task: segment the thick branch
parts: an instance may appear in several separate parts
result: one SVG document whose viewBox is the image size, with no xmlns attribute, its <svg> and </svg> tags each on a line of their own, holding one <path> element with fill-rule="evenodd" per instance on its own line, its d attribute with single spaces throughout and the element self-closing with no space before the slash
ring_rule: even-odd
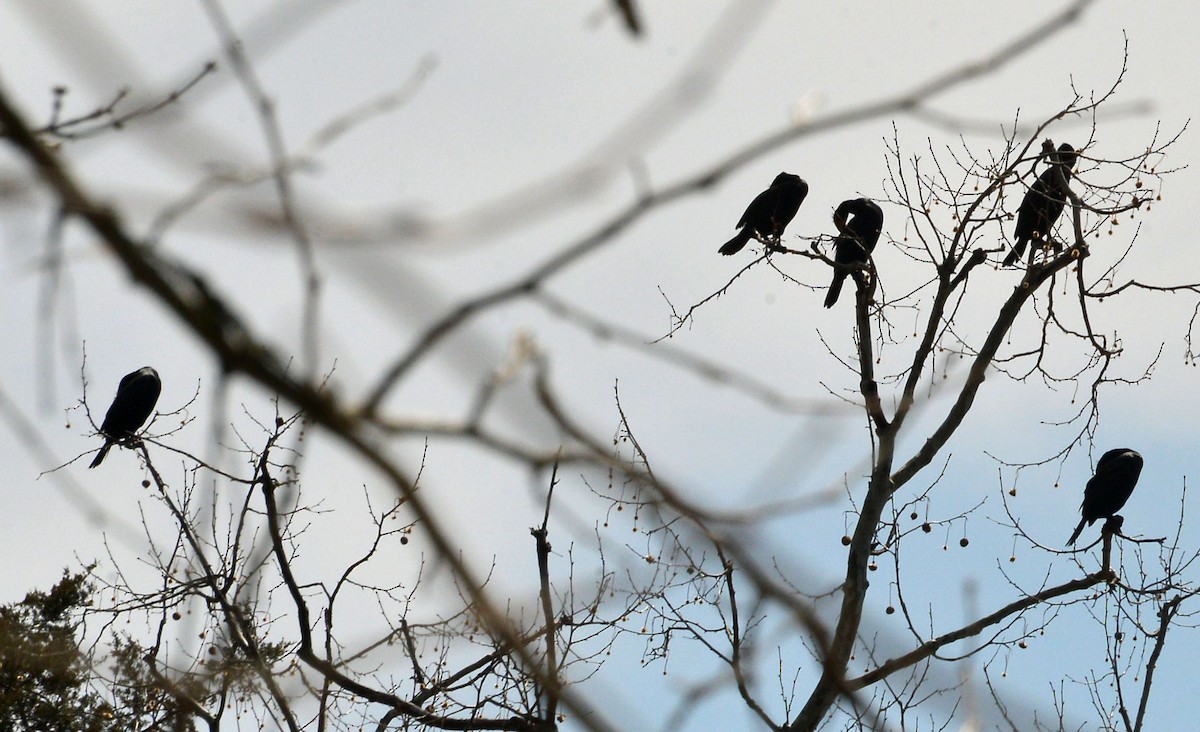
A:
<svg viewBox="0 0 1200 732">
<path fill-rule="evenodd" d="M 1141 732 L 1158 661 L 1165 644 L 1167 633 L 1184 600 L 1192 596 L 1188 594 L 1175 597 L 1162 606 L 1158 613 L 1160 622 L 1158 630 L 1154 637 L 1154 646 L 1146 666 L 1145 675 L 1136 720 L 1131 732 Z"/>
<path fill-rule="evenodd" d="M 540 528 L 531 529 L 531 534 L 535 539 L 539 573 L 540 597 L 545 623 L 546 669 L 545 676 L 556 681 L 559 677 L 556 643 L 556 619 L 552 601 L 548 566 L 551 546 L 548 540 L 548 522 L 552 497 L 557 478 L 558 466 L 556 462 L 551 476 L 543 522 Z M 551 684 L 542 690 L 543 718 L 548 724 L 553 725 L 557 711 L 558 699 L 555 685 Z"/>
<path fill-rule="evenodd" d="M 898 469 L 892 477 L 893 489 L 901 487 L 932 460 L 958 428 L 967 414 L 993 360 L 1025 303 L 1039 287 L 1057 273 L 1087 254 L 1086 249 L 1078 245 L 1072 247 L 1055 259 L 1042 265 L 1031 267 L 1022 281 L 1014 290 L 1002 307 L 983 345 L 977 353 L 956 401 L 944 419 L 914 456 Z"/>
<path fill-rule="evenodd" d="M 961 284 L 965 282 L 971 271 L 987 260 L 987 250 L 977 248 L 963 266 L 957 275 L 951 278 L 954 265 L 958 262 L 951 254 L 938 268 L 938 287 L 935 294 L 922 339 L 914 353 L 913 362 L 903 388 L 901 398 L 894 417 L 898 430 L 915 403 L 916 391 L 943 325 L 943 319 L 947 303 Z"/>
<path fill-rule="evenodd" d="M 30 160 L 41 177 L 57 195 L 64 210 L 82 218 L 121 261 L 134 280 L 154 293 L 191 331 L 201 338 L 228 373 L 242 373 L 292 403 L 385 475 L 420 523 L 438 555 L 461 581 L 485 624 L 508 645 L 527 668 L 536 669 L 536 664 L 508 619 L 485 594 L 481 584 L 471 572 L 429 507 L 416 494 L 416 486 L 373 440 L 363 423 L 349 415 L 328 391 L 293 377 L 280 359 L 248 330 L 207 286 L 202 278 L 128 236 L 114 212 L 96 203 L 86 195 L 56 156 L 40 143 L 0 89 L 0 122 L 5 138 Z M 608 729 L 604 722 L 575 694 L 559 689 L 561 699 L 575 712 L 580 723 L 594 730 Z M 539 678 L 542 683 L 558 683 Z"/>
<path fill-rule="evenodd" d="M 964 627 L 929 640 L 911 651 L 897 658 L 889 660 L 867 673 L 846 682 L 852 689 L 860 689 L 880 681 L 901 669 L 906 668 L 933 655 L 943 647 L 959 640 L 976 636 L 987 628 L 1029 608 L 1065 595 L 1071 594 L 1111 580 L 1113 576 L 1111 570 L 1104 569 L 1097 572 L 1042 591 L 1013 602 L 986 616 Z"/>
<path fill-rule="evenodd" d="M 890 424 L 884 413 L 874 372 L 875 359 L 873 347 L 873 332 L 871 326 L 871 303 L 876 283 L 875 274 L 872 268 L 870 283 L 865 285 L 858 274 L 855 278 L 856 288 L 855 310 L 857 327 L 860 381 L 860 392 L 864 399 L 864 405 L 868 415 L 877 431 L 887 430 Z"/>
</svg>

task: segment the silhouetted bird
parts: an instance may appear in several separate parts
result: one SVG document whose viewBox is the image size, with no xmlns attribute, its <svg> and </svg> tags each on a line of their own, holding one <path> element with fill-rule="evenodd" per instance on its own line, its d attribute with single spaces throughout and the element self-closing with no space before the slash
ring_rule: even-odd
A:
<svg viewBox="0 0 1200 732">
<path fill-rule="evenodd" d="M 107 412 L 100 429 L 106 441 L 88 468 L 95 468 L 102 462 L 111 446 L 133 436 L 138 429 L 143 425 L 153 410 L 161 391 L 161 382 L 158 374 L 154 368 L 147 366 L 129 374 L 122 378 L 112 403 Z"/>
<path fill-rule="evenodd" d="M 1078 154 L 1070 144 L 1063 143 L 1054 154 L 1048 156 L 1049 164 L 1026 193 L 1018 211 L 1013 249 L 1003 262 L 1004 266 L 1013 266 L 1023 254 L 1027 245 L 1031 240 L 1042 246 L 1049 239 L 1051 230 L 1064 209 L 1067 195 L 1059 179 L 1060 168 L 1063 180 L 1069 183 Z M 1030 259 L 1036 250 L 1031 250 Z"/>
<path fill-rule="evenodd" d="M 839 233 L 834 243 L 835 251 L 834 261 L 841 264 L 866 263 L 877 243 L 880 236 L 883 222 L 883 213 L 879 206 L 866 197 L 842 202 L 832 216 Z M 832 308 L 839 298 L 843 283 L 847 275 L 851 275 L 859 285 L 864 282 L 862 272 L 836 269 L 824 304 L 825 308 Z"/>
<path fill-rule="evenodd" d="M 752 238 L 778 241 L 787 226 L 795 216 L 808 191 L 808 186 L 804 180 L 795 175 L 782 172 L 775 179 L 769 188 L 757 196 L 750 204 L 736 226 L 741 231 L 719 249 L 722 255 L 732 255 L 743 249 Z"/>
<path fill-rule="evenodd" d="M 1118 448 L 1106 452 L 1098 461 L 1095 474 L 1087 483 L 1081 507 L 1082 517 L 1068 541 L 1068 545 L 1073 545 L 1086 525 L 1091 525 L 1098 519 L 1111 517 L 1123 507 L 1133 491 L 1139 477 L 1143 464 L 1143 459 L 1136 451 L 1126 448 Z"/>
</svg>

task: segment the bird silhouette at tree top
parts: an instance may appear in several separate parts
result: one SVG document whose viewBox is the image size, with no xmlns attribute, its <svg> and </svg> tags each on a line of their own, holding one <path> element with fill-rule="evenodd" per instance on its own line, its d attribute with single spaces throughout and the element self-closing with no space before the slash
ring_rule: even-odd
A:
<svg viewBox="0 0 1200 732">
<path fill-rule="evenodd" d="M 792 221 L 808 192 L 808 185 L 803 179 L 793 174 L 781 172 L 768 189 L 754 198 L 736 225 L 741 231 L 719 249 L 721 255 L 737 254 L 753 237 L 768 243 L 778 243 L 787 225 Z"/>
<path fill-rule="evenodd" d="M 843 201 L 834 212 L 833 220 L 839 232 L 834 244 L 834 261 L 840 265 L 865 264 L 876 246 L 882 230 L 883 214 L 879 206 L 867 197 Z M 866 282 L 862 271 L 836 268 L 824 304 L 825 308 L 832 308 L 839 298 L 845 278 L 850 274 L 860 286 Z"/>
<path fill-rule="evenodd" d="M 1047 156 L 1050 163 L 1026 193 L 1018 211 L 1013 249 L 1003 262 L 1004 266 L 1013 266 L 1023 254 L 1030 241 L 1035 242 L 1039 248 L 1050 240 L 1050 232 L 1064 209 L 1067 195 L 1064 185 L 1070 182 L 1078 154 L 1070 144 L 1064 143 L 1056 151 Z M 1030 249 L 1030 260 L 1037 250 Z"/>
<path fill-rule="evenodd" d="M 1112 517 L 1122 508 L 1131 495 L 1138 480 L 1143 464 L 1142 456 L 1134 450 L 1126 448 L 1112 449 L 1102 455 L 1097 464 L 1095 474 L 1086 485 L 1081 506 L 1082 518 L 1068 541 L 1068 545 L 1073 545 L 1086 525 L 1091 525 L 1098 519 Z"/>
<path fill-rule="evenodd" d="M 136 432 L 145 422 L 153 410 L 161 391 L 161 382 L 158 374 L 154 368 L 146 366 L 123 377 L 120 382 L 115 396 L 99 430 L 105 437 L 105 442 L 88 468 L 95 468 L 102 462 L 111 446 L 133 437 Z"/>
</svg>

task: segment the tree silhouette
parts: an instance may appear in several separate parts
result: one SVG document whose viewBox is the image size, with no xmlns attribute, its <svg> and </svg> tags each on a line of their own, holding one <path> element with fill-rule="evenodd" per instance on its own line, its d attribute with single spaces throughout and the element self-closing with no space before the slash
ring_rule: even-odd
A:
<svg viewBox="0 0 1200 732">
<path fill-rule="evenodd" d="M 112 707 L 90 685 L 90 672 L 85 653 L 79 648 L 74 626 L 76 615 L 87 603 L 90 594 L 85 574 L 66 575 L 48 592 L 31 592 L 20 602 L 0 607 L 0 725 L 12 731 L 37 730 L 48 732 L 99 732 L 104 730 L 127 729 L 114 724 Z"/>
<path fill-rule="evenodd" d="M 883 179 L 831 193 L 818 172 L 791 165 L 784 152 L 869 121 L 921 118 L 961 131 L 971 122 L 932 113 L 930 103 L 949 90 L 990 83 L 988 75 L 1066 32 L 1092 4 L 1078 1 L 974 61 L 936 72 L 891 96 L 791 123 L 724 152 L 696 154 L 690 173 L 663 182 L 635 147 L 698 115 L 704 80 L 750 43 L 756 10 L 726 15 L 687 71 L 617 130 L 622 148 L 440 221 L 393 212 L 356 218 L 305 185 L 338 138 L 405 104 L 417 106 L 432 66 L 421 65 L 402 89 L 330 118 L 304 146 L 288 142 L 284 113 L 239 26 L 215 0 L 202 2 L 222 53 L 158 96 L 67 116 L 58 90 L 48 124 L 0 86 L 0 143 L 23 164 L 20 185 L 49 199 L 48 280 L 62 267 L 62 238 L 83 231 L 130 280 L 155 316 L 167 319 L 216 370 L 187 401 L 169 379 L 154 424 L 133 442 L 144 493 L 114 513 L 141 518 L 134 561 L 115 552 L 73 583 L 81 641 L 61 618 L 19 617 L 20 632 L 46 627 L 68 661 L 49 678 L 65 698 L 89 683 L 102 691 L 31 709 L 42 690 L 17 684 L 5 710 L 26 725 L 60 711 L 69 725 L 110 716 L 114 726 L 80 729 L 409 729 L 516 730 L 722 727 L 706 715 L 716 707 L 769 730 L 943 728 L 956 718 L 1017 729 L 1077 726 L 1061 697 L 1027 710 L 998 680 L 1013 656 L 1073 618 L 1103 624 L 1109 665 L 1085 678 L 1096 718 L 1141 730 L 1166 641 L 1184 632 L 1195 590 L 1180 498 L 1179 533 L 1167 540 L 1106 523 L 1097 557 L 1041 540 L 1011 480 L 1091 451 L 1107 389 L 1150 379 L 1156 355 L 1129 366 L 1107 301 L 1137 293 L 1200 304 L 1200 283 L 1159 284 L 1127 275 L 1140 223 L 1157 204 L 1175 136 L 1157 132 L 1130 148 L 1101 136 L 1125 71 L 1102 93 L 1069 92 L 1062 107 L 1031 125 L 1021 112 L 998 139 L 947 135 L 917 142 L 897 125 L 884 143 L 865 142 L 852 154 L 878 157 Z M 662 364 L 673 383 L 723 383 L 733 394 L 802 421 L 811 451 L 792 477 L 827 489 L 749 499 L 722 473 L 719 495 L 706 494 L 677 464 L 724 457 L 701 440 L 758 427 L 721 420 L 681 425 L 670 442 L 642 428 L 654 403 L 637 379 L 606 373 L 605 419 L 584 407 L 595 391 L 571 386 L 590 365 L 562 368 L 540 332 L 518 331 L 507 352 L 446 397 L 441 375 L 464 367 L 452 349 L 527 307 L 569 335 L 622 346 L 629 357 Z M 694 303 L 671 310 L 665 335 L 622 316 L 623 280 L 603 277 L 598 256 L 630 243 L 651 251 L 642 227 L 756 163 L 802 172 L 813 190 L 797 220 L 731 276 L 708 242 L 693 254 L 715 260 Z M 189 189 L 138 218 L 75 170 L 80 141 L 172 125 L 172 115 L 222 73 L 237 81 L 267 152 L 266 163 L 206 168 Z M 951 454 L 970 432 L 990 430 L 975 408 L 996 383 L 1031 392 L 1039 381 L 1076 396 L 1046 452 L 1017 464 L 996 459 L 1002 517 L 952 485 Z M 468 252 L 483 285 L 446 282 L 444 293 L 418 277 L 389 293 L 424 305 L 416 330 L 381 337 L 375 324 L 324 308 L 331 287 L 364 296 L 410 254 L 400 243 L 444 244 L 467 231 L 501 237 L 552 227 L 556 249 L 532 261 L 483 249 Z M 1000 562 L 986 603 L 952 624 L 941 611 L 947 587 L 928 588 L 930 536 L 967 548 L 968 528 L 987 516 L 1045 569 L 1032 580 Z M 732 367 L 736 350 L 800 337 L 757 327 L 760 313 L 737 299 L 771 276 L 804 303 L 792 320 L 826 348 L 814 357 L 844 367 L 844 382 Z M 850 262 L 826 228 L 805 222 L 819 196 L 876 201 L 887 220 L 879 245 Z M 1054 248 L 1019 272 L 1002 268 L 1020 202 L 1054 182 L 1063 201 Z M 286 240 L 291 270 L 198 258 L 183 221 L 212 205 L 220 238 L 239 244 Z M 556 233 L 576 195 L 630 169 L 636 193 L 579 230 Z M 744 327 L 729 353 L 695 353 L 671 341 L 724 307 Z M 287 283 L 297 327 L 290 340 L 264 322 L 264 301 Z M 825 282 L 840 275 L 854 282 L 853 307 L 826 312 L 820 302 Z M 212 399 L 217 429 L 197 451 L 193 412 Z M 1067 137 L 1077 153 L 1073 175 L 1042 181 Z M 334 259 L 339 247 L 395 255 L 389 265 Z M 656 26 L 628 8 L 619 11 L 640 43 L 652 41 Z M 769 542 L 780 530 L 821 546 L 816 556 Z M 330 340 L 370 356 L 352 366 L 332 361 Z M 578 294 L 598 284 L 610 305 L 598 316 Z M 636 719 L 636 694 L 656 695 L 649 723 Z M 841 543 L 823 542 L 839 509 L 846 528 Z M 847 438 L 833 425 L 849 414 L 865 429 Z M 372 270 L 343 280 L 331 274 L 338 265 Z M 85 416 L 101 408 L 83 378 Z M 47 474 L 67 482 L 79 458 Z M 656 687 L 665 673 L 676 674 L 670 695 Z M 30 436 L 42 464 L 58 463 Z M 958 678 L 978 663 L 983 682 Z M 528 522 L 517 509 L 522 500 L 537 507 Z M 651 260 L 622 258 L 626 271 Z M 812 568 L 837 574 L 831 587 Z"/>
</svg>

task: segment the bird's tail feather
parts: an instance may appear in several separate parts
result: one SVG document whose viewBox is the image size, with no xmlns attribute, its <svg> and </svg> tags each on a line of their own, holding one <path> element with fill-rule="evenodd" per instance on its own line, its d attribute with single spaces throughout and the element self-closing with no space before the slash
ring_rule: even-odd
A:
<svg viewBox="0 0 1200 732">
<path fill-rule="evenodd" d="M 1081 519 L 1079 523 L 1076 527 L 1067 543 L 1069 546 L 1073 545 L 1081 533 L 1087 523 L 1086 519 Z"/>
<path fill-rule="evenodd" d="M 1012 250 L 1008 255 L 1003 262 L 1003 266 L 1008 267 L 1015 265 L 1023 253 L 1026 245 L 1026 241 L 1016 241 Z"/>
<path fill-rule="evenodd" d="M 106 441 L 89 466 L 89 468 L 96 468 L 103 461 L 113 443 Z"/>
<path fill-rule="evenodd" d="M 751 231 L 751 227 L 748 226 L 743 228 L 740 232 L 722 246 L 719 250 L 720 254 L 725 255 L 732 255 L 743 249 L 753 236 L 753 232 Z"/>
<path fill-rule="evenodd" d="M 836 303 L 839 298 L 843 283 L 846 277 L 846 273 L 842 272 L 836 272 L 829 288 L 824 304 L 824 308 L 832 308 Z"/>
</svg>

